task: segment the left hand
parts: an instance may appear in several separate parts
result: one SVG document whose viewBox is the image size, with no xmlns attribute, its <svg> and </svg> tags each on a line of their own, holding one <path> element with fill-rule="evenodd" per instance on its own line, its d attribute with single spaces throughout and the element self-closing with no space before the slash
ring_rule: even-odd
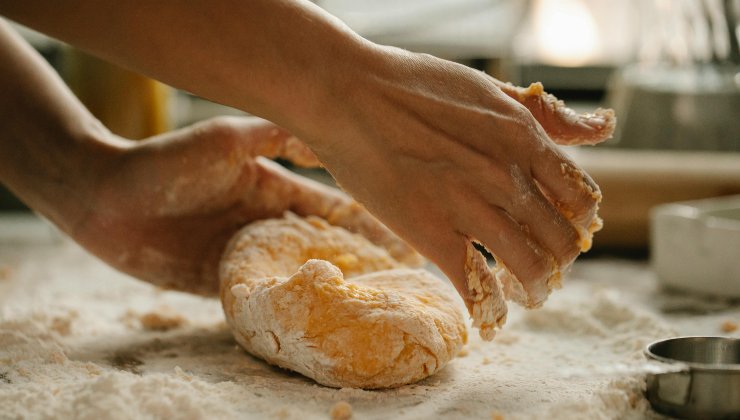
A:
<svg viewBox="0 0 740 420">
<path fill-rule="evenodd" d="M 291 134 L 269 122 L 255 118 L 228 118 L 222 117 L 140 142 L 129 142 L 116 153 L 94 184 L 87 217 L 71 234 L 82 245 L 115 268 L 139 278 L 164 287 L 202 294 L 215 294 L 218 290 L 217 267 L 224 246 L 239 228 L 255 220 L 282 216 L 286 210 L 302 215 L 317 215 L 365 236 L 390 250 L 397 259 L 418 263 L 418 255 L 346 195 L 337 190 L 299 176 L 260 156 L 285 158 L 304 166 L 317 166 L 318 162 L 312 152 Z"/>
</svg>

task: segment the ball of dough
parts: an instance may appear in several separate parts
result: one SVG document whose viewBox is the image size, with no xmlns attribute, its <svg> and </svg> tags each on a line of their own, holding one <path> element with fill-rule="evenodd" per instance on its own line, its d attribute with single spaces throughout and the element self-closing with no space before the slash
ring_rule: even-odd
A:
<svg viewBox="0 0 740 420">
<path fill-rule="evenodd" d="M 222 302 L 227 319 L 238 343 L 250 353 L 270 363 L 299 372 L 325 385 L 336 387 L 379 388 L 395 387 L 414 382 L 433 374 L 446 365 L 459 351 L 466 340 L 467 334 L 456 293 L 448 284 L 424 270 L 407 268 L 392 258 L 387 251 L 374 245 L 363 237 L 314 217 L 303 219 L 290 214 L 282 219 L 271 219 L 250 224 L 235 235 L 225 251 L 220 268 Z"/>
</svg>

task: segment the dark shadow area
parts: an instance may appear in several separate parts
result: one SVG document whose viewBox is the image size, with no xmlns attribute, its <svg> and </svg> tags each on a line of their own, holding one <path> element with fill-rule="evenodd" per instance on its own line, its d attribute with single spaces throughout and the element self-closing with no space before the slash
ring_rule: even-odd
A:
<svg viewBox="0 0 740 420">
<path fill-rule="evenodd" d="M 652 296 L 654 307 L 664 314 L 693 316 L 720 313 L 740 307 L 740 298 L 729 298 L 696 294 L 698 293 L 666 288 L 658 288 Z"/>
<path fill-rule="evenodd" d="M 0 183 L 0 211 L 27 211 L 30 209 L 24 204 Z"/>
</svg>

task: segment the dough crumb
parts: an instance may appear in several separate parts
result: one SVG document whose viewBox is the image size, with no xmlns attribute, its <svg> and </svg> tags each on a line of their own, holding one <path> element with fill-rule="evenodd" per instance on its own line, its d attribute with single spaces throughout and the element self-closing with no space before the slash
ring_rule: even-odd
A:
<svg viewBox="0 0 740 420">
<path fill-rule="evenodd" d="M 276 419 L 283 420 L 287 419 L 290 417 L 290 413 L 286 408 L 282 408 L 275 412 L 274 418 L 275 417 Z"/>
<path fill-rule="evenodd" d="M 352 408 L 350 404 L 344 401 L 340 401 L 333 405 L 330 411 L 330 416 L 332 420 L 347 420 L 351 419 L 352 415 Z"/>
<path fill-rule="evenodd" d="M 505 419 L 504 415 L 498 412 L 493 412 L 491 416 L 491 420 L 503 420 Z"/>
<path fill-rule="evenodd" d="M 738 324 L 734 321 L 730 320 L 727 320 L 722 323 L 720 328 L 722 332 L 726 333 L 730 333 L 734 332 L 739 329 L 738 328 Z"/>
<path fill-rule="evenodd" d="M 245 298 L 249 296 L 250 295 L 250 291 L 247 285 L 241 283 L 235 285 L 230 289 L 233 296 L 237 298 Z"/>
<path fill-rule="evenodd" d="M 12 273 L 10 266 L 6 265 L 0 265 L 0 280 L 6 280 L 10 278 Z"/>
<path fill-rule="evenodd" d="M 457 355 L 459 357 L 465 357 L 469 355 L 469 349 L 465 346 L 459 350 L 459 351 Z"/>
<path fill-rule="evenodd" d="M 181 326 L 187 321 L 178 313 L 177 313 L 172 309 L 168 307 L 163 307 L 144 314 L 139 317 L 139 321 L 142 327 L 147 330 L 158 331 L 167 331 Z"/>
<path fill-rule="evenodd" d="M 66 315 L 62 315 L 53 317 L 50 322 L 49 328 L 53 331 L 57 333 L 62 336 L 66 336 L 70 335 L 72 328 L 72 324 L 74 320 L 78 317 L 77 311 L 73 310 L 69 310 Z"/>
<path fill-rule="evenodd" d="M 97 376 L 101 374 L 102 372 L 101 367 L 91 362 L 87 362 L 84 366 L 90 376 Z"/>
<path fill-rule="evenodd" d="M 487 365 L 491 363 L 492 361 L 488 357 L 484 357 L 482 361 L 483 366 L 484 365 Z"/>
<path fill-rule="evenodd" d="M 497 339 L 497 343 L 500 344 L 506 345 L 510 345 L 514 344 L 518 342 L 520 338 L 518 335 L 509 332 L 505 332 L 507 333 L 500 334 Z"/>
<path fill-rule="evenodd" d="M 54 351 L 50 353 L 50 358 L 53 363 L 60 364 L 64 364 L 68 359 L 66 355 L 61 351 Z"/>
<path fill-rule="evenodd" d="M 176 376 L 189 382 L 193 380 L 193 376 L 186 372 L 179 366 L 175 366 L 173 370 Z"/>
</svg>

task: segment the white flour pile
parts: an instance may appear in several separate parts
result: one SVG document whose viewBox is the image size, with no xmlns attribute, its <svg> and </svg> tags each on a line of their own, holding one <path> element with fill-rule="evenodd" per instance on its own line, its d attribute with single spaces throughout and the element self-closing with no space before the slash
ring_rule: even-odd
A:
<svg viewBox="0 0 740 420">
<path fill-rule="evenodd" d="M 418 418 L 492 418 L 611 419 L 654 417 L 642 395 L 644 360 L 640 352 L 645 343 L 680 332 L 718 334 L 722 321 L 740 319 L 740 310 L 726 307 L 712 315 L 656 315 L 645 303 L 664 305 L 652 292 L 652 277 L 641 265 L 615 262 L 588 262 L 576 267 L 571 280 L 540 310 L 529 312 L 514 309 L 506 329 L 491 343 L 483 343 L 474 332 L 462 355 L 438 374 L 418 384 L 387 391 L 339 390 L 319 386 L 300 376 L 266 365 L 238 348 L 225 325 L 218 301 L 162 291 L 118 274 L 68 242 L 22 244 L 18 241 L 0 237 L 0 418 L 58 418 L 109 419 L 157 418 L 178 419 L 227 418 L 324 419 L 352 414 L 355 419 Z"/>
</svg>

